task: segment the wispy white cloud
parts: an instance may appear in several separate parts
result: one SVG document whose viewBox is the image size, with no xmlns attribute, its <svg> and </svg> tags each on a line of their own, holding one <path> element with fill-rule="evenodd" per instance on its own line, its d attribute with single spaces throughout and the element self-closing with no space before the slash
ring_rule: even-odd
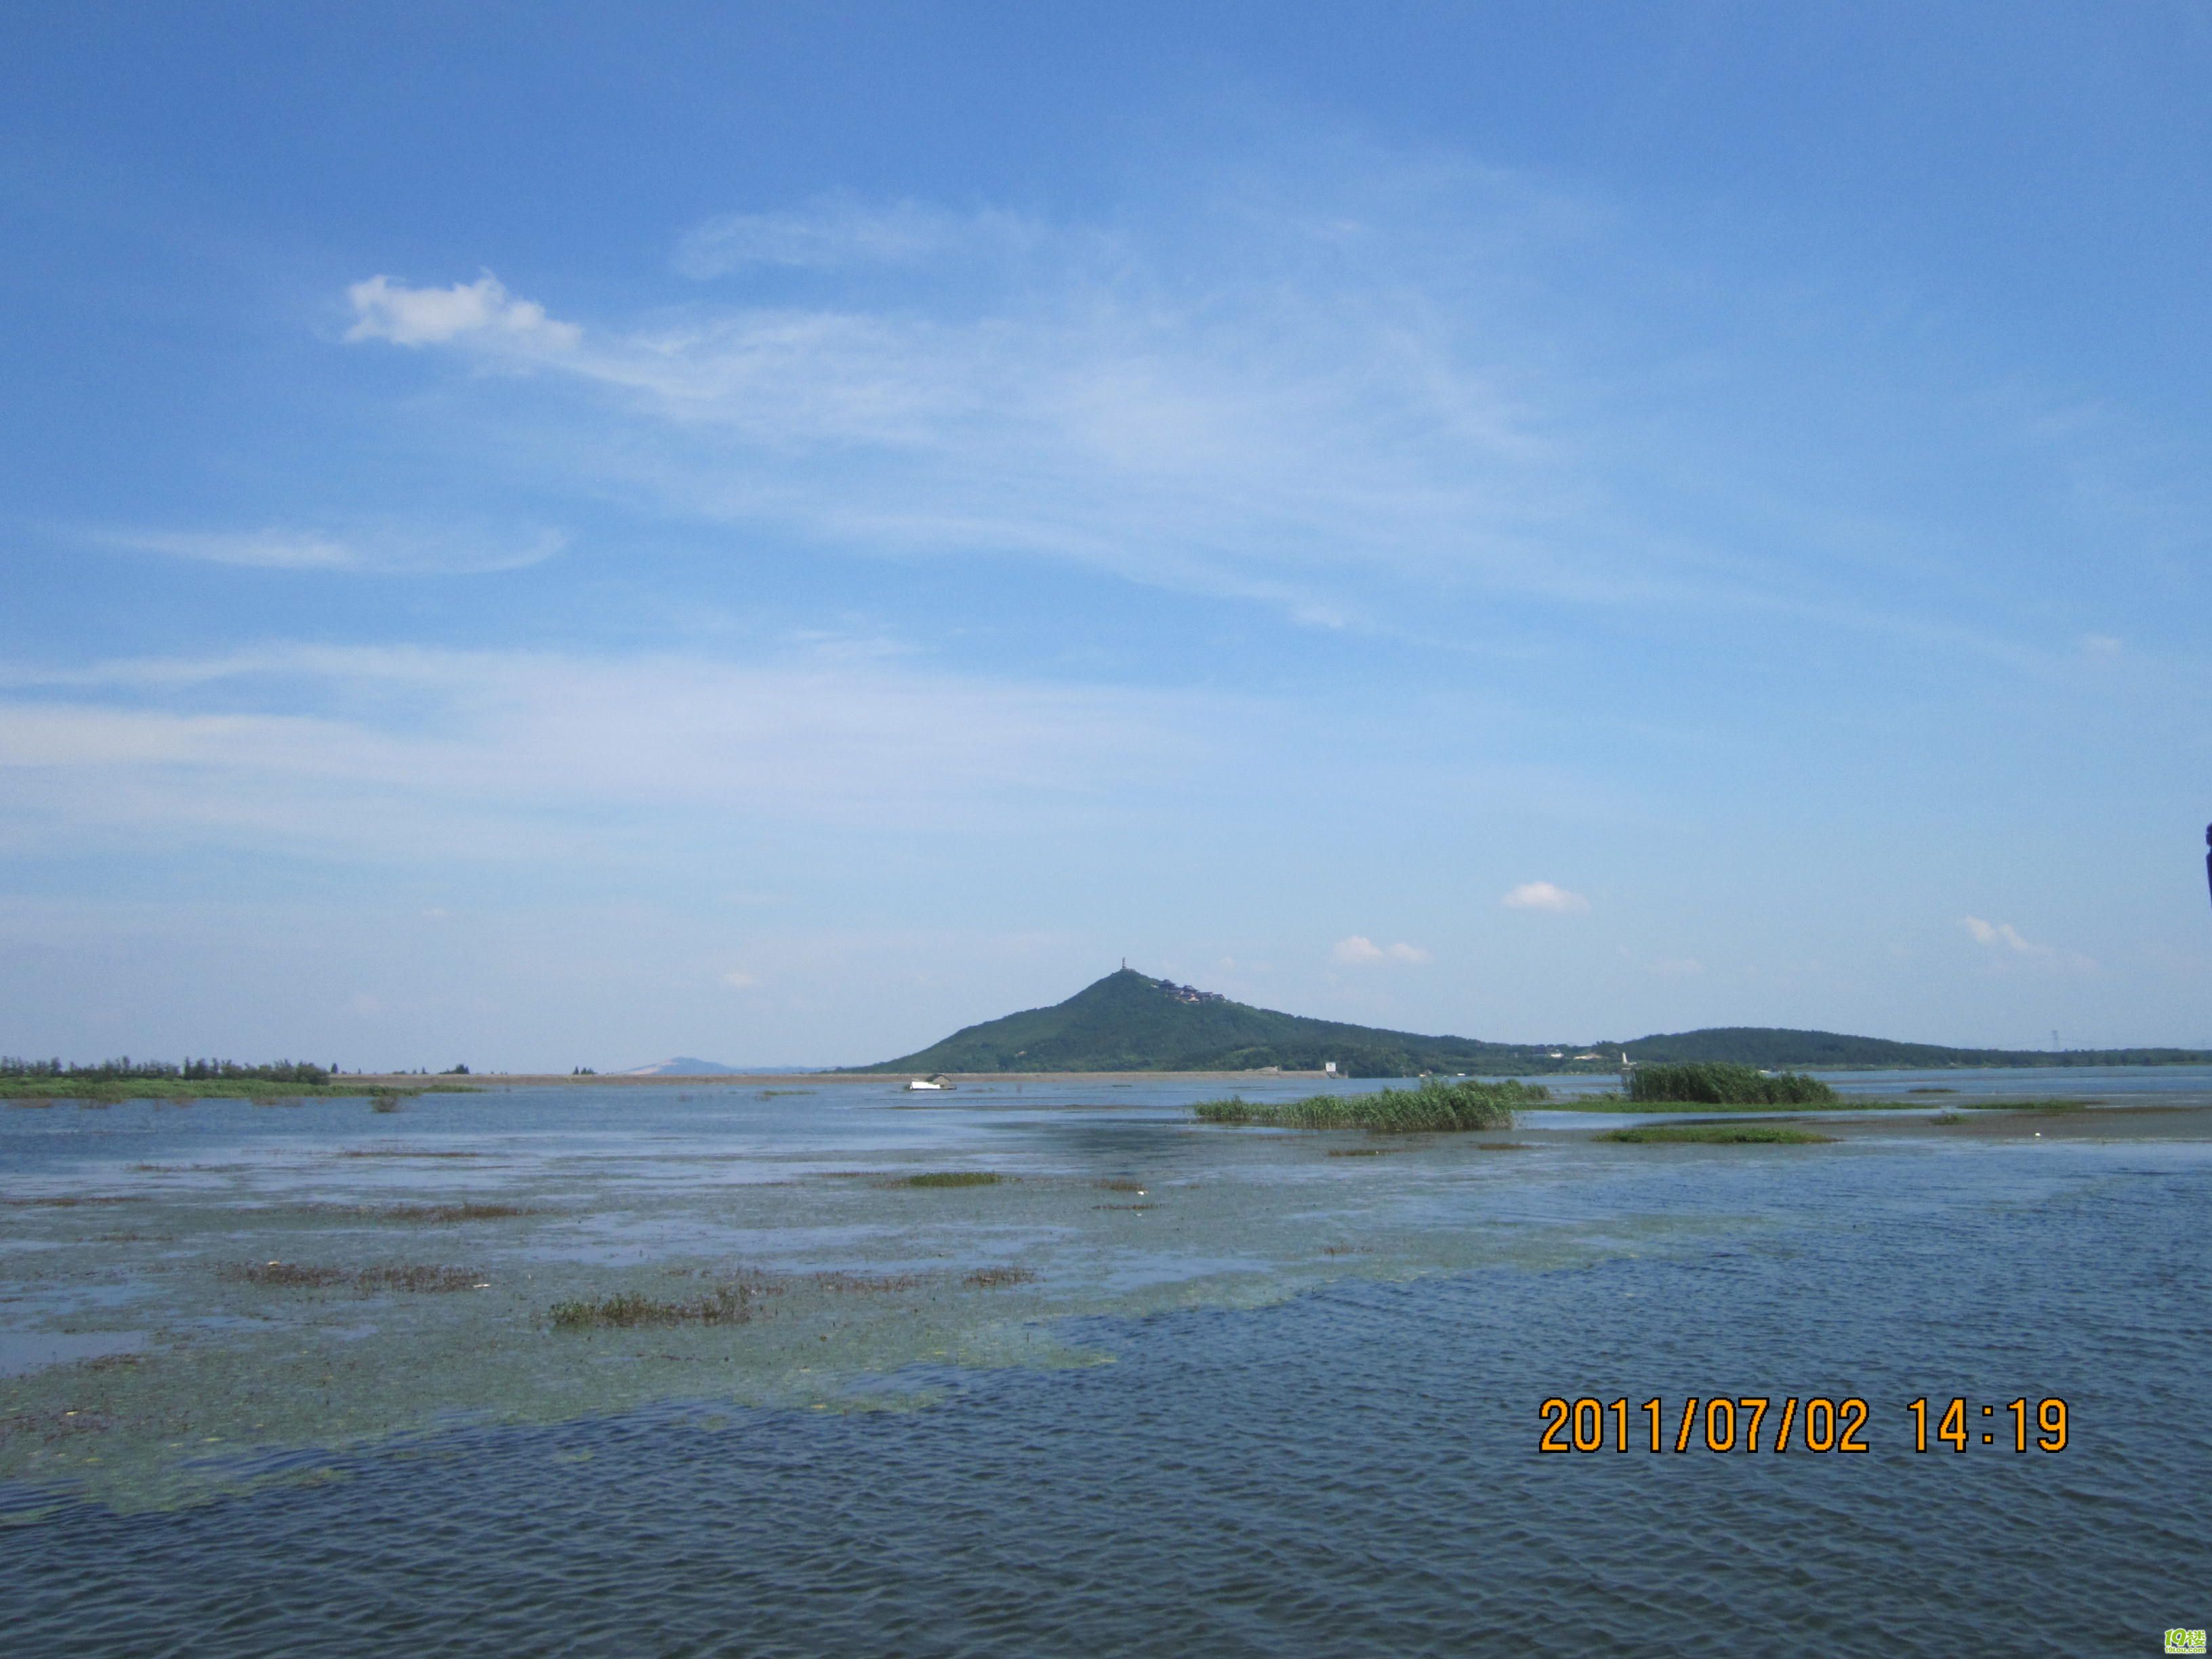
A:
<svg viewBox="0 0 2212 1659">
<path fill-rule="evenodd" d="M 1423 948 L 1403 941 L 1382 947 L 1364 936 L 1353 935 L 1337 941 L 1331 948 L 1332 957 L 1340 963 L 1352 966 L 1365 966 L 1393 961 L 1410 964 L 1425 963 L 1431 959 L 1431 952 Z"/>
<path fill-rule="evenodd" d="M 543 371 L 486 395 L 534 402 L 487 413 L 528 419 L 532 452 L 567 477 L 682 516 L 765 527 L 858 551 L 1029 556 L 1098 568 L 1146 584 L 1256 599 L 1313 626 L 1441 628 L 1454 605 L 1485 594 L 1625 617 L 1648 611 L 1755 614 L 2018 659 L 1981 560 L 1958 557 L 1949 528 L 1883 517 L 1861 490 L 1805 483 L 1802 453 L 1840 453 L 1853 420 L 1887 453 L 1899 409 L 1923 409 L 1948 391 L 1875 382 L 1878 372 L 1853 361 L 1851 411 L 1773 381 L 1811 331 L 1807 298 L 1677 266 L 1621 216 L 1504 173 L 1367 153 L 1305 170 L 1296 193 L 1255 175 L 1218 176 L 1194 199 L 1085 225 L 999 210 L 842 198 L 709 219 L 681 240 L 675 262 L 694 276 L 781 272 L 775 304 L 724 298 L 586 324 L 556 318 L 493 277 L 417 289 L 380 275 L 349 289 L 353 340 L 446 349 L 476 362 Z M 2048 443 L 2019 413 L 1965 399 L 1990 453 Z M 1741 360 L 1683 355 L 1711 311 L 1747 339 Z M 1761 328 L 1789 346 L 1761 353 Z"/>
<path fill-rule="evenodd" d="M 142 529 L 96 532 L 89 538 L 104 545 L 202 562 L 268 569 L 350 571 L 386 574 L 483 574 L 520 569 L 552 557 L 565 547 L 567 538 L 560 531 L 428 532 L 374 526 L 337 534 L 319 530 L 270 528 L 243 532 L 189 532 Z"/>
<path fill-rule="evenodd" d="M 2045 968 L 2063 968 L 2085 971 L 2095 969 L 2095 961 L 2082 954 L 2027 939 L 2011 923 L 1994 923 L 1969 915 L 1962 918 L 1963 924 L 1973 941 L 1998 953 L 2002 957 Z"/>
<path fill-rule="evenodd" d="M 715 220 L 687 239 L 678 261 L 698 271 L 764 264 L 813 271 L 859 261 L 934 270 L 957 252 L 975 268 L 952 290 L 805 304 L 697 306 L 604 327 L 560 323 L 486 277 L 450 289 L 403 289 L 381 277 L 355 287 L 356 339 L 453 347 L 541 368 L 602 394 L 595 413 L 563 404 L 574 446 L 559 461 L 711 520 L 777 524 L 811 537 L 872 550 L 1023 553 L 1097 566 L 1152 584 L 1258 598 L 1319 624 L 1373 621 L 1372 576 L 1504 590 L 1612 608 L 1751 583 L 1754 567 L 1650 532 L 1625 556 L 1624 526 L 1595 483 L 1585 389 L 1534 336 L 1522 261 L 1561 257 L 1589 227 L 1488 174 L 1467 173 L 1410 191 L 1357 191 L 1362 217 L 1234 201 L 1212 216 L 1224 245 L 1209 253 L 1011 215 L 841 203 Z"/>
<path fill-rule="evenodd" d="M 553 320 L 540 304 L 512 297 L 501 283 L 487 270 L 476 282 L 441 288 L 410 288 L 380 274 L 350 286 L 346 292 L 355 316 L 345 338 L 354 341 L 379 340 L 415 348 L 460 341 L 502 343 L 524 351 L 557 352 L 575 346 L 582 332 L 575 325 Z"/>
<path fill-rule="evenodd" d="M 209 658 L 138 659 L 64 671 L 14 667 L 0 678 L 0 841 L 17 848 L 120 840 L 157 846 L 211 842 L 364 852 L 380 860 L 599 855 L 676 836 L 722 837 L 780 825 L 879 823 L 888 799 L 908 828 L 1097 811 L 1101 795 L 1149 778 L 1177 775 L 1203 751 L 1192 708 L 1163 695 L 976 678 L 831 653 L 798 653 L 744 665 L 676 656 L 622 659 L 510 652 L 282 647 Z"/>
<path fill-rule="evenodd" d="M 1506 908 L 1555 914 L 1583 914 L 1591 908 L 1587 897 L 1547 881 L 1524 882 L 1513 887 L 1501 897 L 1500 902 Z"/>
<path fill-rule="evenodd" d="M 686 276 L 705 279 L 762 266 L 827 270 L 854 265 L 910 265 L 947 258 L 1000 255 L 1039 241 L 1036 223 L 1018 215 L 987 210 L 962 214 L 913 200 L 879 204 L 842 195 L 825 198 L 800 210 L 726 214 L 708 220 L 685 234 L 678 244 L 674 264 Z"/>
</svg>

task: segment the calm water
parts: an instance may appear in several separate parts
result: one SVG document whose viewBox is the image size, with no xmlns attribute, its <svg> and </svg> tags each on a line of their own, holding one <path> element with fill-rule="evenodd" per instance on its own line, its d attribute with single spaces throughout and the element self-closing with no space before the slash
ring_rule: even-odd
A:
<svg viewBox="0 0 2212 1659">
<path fill-rule="evenodd" d="M 112 1427 L 46 1436 L 10 1466 L 14 1525 L 0 1534 L 0 1598 L 11 1654 L 1492 1653 L 2149 1653 L 2165 1626 L 2212 1623 L 2212 1381 L 2210 1144 L 2193 1139 L 1949 1138 L 1915 1123 L 1814 1148 L 1617 1147 L 1543 1120 L 1500 1153 L 1453 1137 L 1343 1159 L 1361 1140 L 1190 1130 L 1170 1091 L 981 1094 L 919 1112 L 888 1095 L 500 1097 L 424 1103 L 394 1120 L 335 1107 L 10 1114 L 0 1123 L 9 1220 L 6 1324 L 18 1339 L 128 1339 L 137 1363 L 22 1365 L 0 1403 L 52 1429 L 78 1399 Z M 1553 1394 L 1668 1401 L 1719 1393 L 1866 1397 L 1871 1453 L 1538 1455 L 1539 1401 Z M 532 1215 L 436 1231 L 435 1249 L 481 1266 L 489 1289 L 422 1299 L 225 1290 L 220 1264 L 250 1253 L 351 1263 L 423 1254 L 425 1227 L 362 1217 L 364 1205 L 461 1197 L 511 1199 Z M 549 1297 L 736 1260 L 793 1277 L 775 1319 L 756 1328 L 559 1338 L 541 1318 Z M 1907 1400 L 2067 1400 L 2067 1450 L 1913 1453 Z M 1000 1188 L 922 1194 L 881 1184 L 914 1169 L 988 1166 L 1021 1178 Z M 805 1269 L 905 1273 L 896 1294 L 817 1294 Z M 1036 1274 L 1007 1292 L 962 1290 L 961 1272 L 996 1261 Z M 281 1376 L 288 1401 L 213 1398 Z M 2082 1094 L 2094 1080 L 2042 1074 L 2033 1092 Z M 2203 1076 L 2167 1074 L 2168 1097 L 2202 1099 Z"/>
</svg>

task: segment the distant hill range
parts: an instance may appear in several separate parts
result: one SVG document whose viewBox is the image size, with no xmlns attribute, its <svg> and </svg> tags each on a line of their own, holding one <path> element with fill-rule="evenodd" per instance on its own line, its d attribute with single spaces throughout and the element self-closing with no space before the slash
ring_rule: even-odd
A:
<svg viewBox="0 0 2212 1659">
<path fill-rule="evenodd" d="M 690 1057 L 676 1057 L 613 1073 L 617 1076 L 703 1076 L 738 1074 L 738 1068 L 708 1060 Z"/>
<path fill-rule="evenodd" d="M 1426 1036 L 1285 1014 L 1122 969 L 1054 1006 L 1024 1011 L 963 1029 L 919 1052 L 875 1065 L 846 1069 L 862 1073 L 977 1073 L 1257 1070 L 1322 1071 L 1332 1061 L 1340 1074 L 1358 1077 L 1405 1077 L 1425 1072 L 1503 1073 L 1610 1071 L 1626 1056 L 1639 1062 L 1716 1059 L 1760 1066 L 1889 1068 L 2212 1063 L 2212 1051 L 2172 1048 L 2034 1051 L 1953 1048 L 1808 1030 L 1738 1027 L 1582 1043 L 1512 1044 L 1448 1036 Z"/>
</svg>

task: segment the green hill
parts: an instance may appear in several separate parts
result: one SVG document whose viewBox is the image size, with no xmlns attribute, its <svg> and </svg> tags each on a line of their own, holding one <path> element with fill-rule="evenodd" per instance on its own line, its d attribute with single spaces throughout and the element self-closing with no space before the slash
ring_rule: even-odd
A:
<svg viewBox="0 0 2212 1659">
<path fill-rule="evenodd" d="M 1024 1011 L 963 1029 L 913 1054 L 851 1070 L 867 1073 L 1283 1070 L 1319 1072 L 1333 1060 L 1342 1075 L 1395 1078 L 1427 1072 L 1509 1074 L 1613 1069 L 1621 1054 L 1641 1061 L 1724 1060 L 1764 1066 L 1905 1068 L 2212 1062 L 2212 1053 L 2174 1048 L 2049 1052 L 1948 1048 L 1818 1031 L 1759 1028 L 1720 1028 L 1594 1043 L 1510 1044 L 1449 1036 L 1427 1036 L 1307 1018 L 1258 1008 L 1123 968 L 1053 1006 Z M 1602 1059 L 1577 1061 L 1575 1055 L 1593 1051 Z"/>
<path fill-rule="evenodd" d="M 1294 1016 L 1237 1003 L 1124 969 L 1106 976 L 1059 1005 L 1022 1012 L 967 1028 L 914 1054 L 855 1070 L 902 1073 L 1282 1069 L 1321 1071 L 1332 1060 L 1348 1076 L 1407 1076 L 1424 1071 L 1516 1071 L 1528 1068 L 1540 1049 L 1448 1036 L 1428 1036 Z"/>
</svg>

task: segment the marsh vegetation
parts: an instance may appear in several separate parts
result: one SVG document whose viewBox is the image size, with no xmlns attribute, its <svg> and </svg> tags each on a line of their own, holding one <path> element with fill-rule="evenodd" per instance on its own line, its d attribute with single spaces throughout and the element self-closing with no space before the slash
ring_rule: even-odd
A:
<svg viewBox="0 0 2212 1659">
<path fill-rule="evenodd" d="M 680 1300 L 663 1300 L 630 1292 L 563 1301 L 552 1306 L 549 1315 L 556 1329 L 626 1328 L 687 1324 L 728 1324 L 745 1322 L 752 1317 L 758 1289 L 746 1281 L 736 1280 L 720 1285 L 702 1296 Z"/>
<path fill-rule="evenodd" d="M 227 1281 L 268 1288 L 301 1289 L 348 1288 L 364 1295 L 393 1291 L 417 1294 L 448 1293 L 484 1287 L 486 1281 L 474 1271 L 451 1267 L 405 1264 L 388 1264 L 355 1268 L 275 1261 L 267 1262 L 232 1264 L 218 1269 L 218 1276 Z"/>
<path fill-rule="evenodd" d="M 1711 1060 L 1638 1066 L 1631 1073 L 1626 1098 L 1636 1103 L 1738 1107 L 1831 1104 L 1838 1097 L 1827 1083 L 1801 1073 L 1766 1073 L 1750 1066 Z"/>
<path fill-rule="evenodd" d="M 1613 1130 L 1597 1136 L 1601 1140 L 1633 1144 L 1659 1143 L 1808 1145 L 1832 1144 L 1836 1139 L 1785 1124 L 1747 1122 L 1744 1123 L 1702 1123 L 1644 1126 Z"/>
<path fill-rule="evenodd" d="M 1545 1086 L 1518 1082 L 1446 1081 L 1432 1079 L 1413 1089 L 1385 1089 L 1372 1092 L 1321 1095 L 1284 1103 L 1250 1102 L 1238 1097 L 1198 1103 L 1192 1109 L 1201 1122 L 1314 1130 L 1363 1129 L 1377 1133 L 1406 1133 L 1472 1131 L 1511 1127 L 1516 1107 L 1540 1104 L 1550 1098 Z"/>
</svg>

